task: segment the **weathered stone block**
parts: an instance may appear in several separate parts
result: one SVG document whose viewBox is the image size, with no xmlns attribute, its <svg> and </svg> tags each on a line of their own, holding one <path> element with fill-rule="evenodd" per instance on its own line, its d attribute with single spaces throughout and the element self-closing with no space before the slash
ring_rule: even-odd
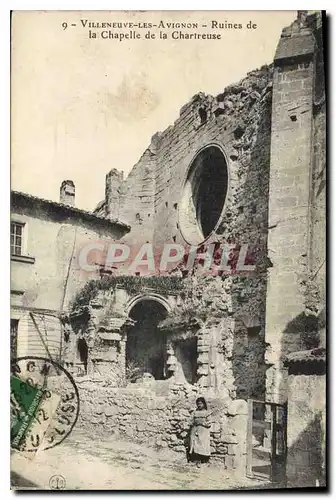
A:
<svg viewBox="0 0 336 500">
<path fill-rule="evenodd" d="M 221 429 L 221 426 L 219 422 L 212 422 L 211 428 L 211 432 L 214 433 L 220 433 Z"/>
<path fill-rule="evenodd" d="M 221 444 L 219 445 L 218 445 L 216 449 L 218 453 L 225 454 L 223 455 L 228 454 L 228 446 L 226 445 Z"/>
<path fill-rule="evenodd" d="M 179 446 L 174 446 L 173 450 L 177 452 L 180 452 L 185 453 L 186 449 L 184 445 L 177 445 Z"/>
<path fill-rule="evenodd" d="M 231 470 L 236 468 L 236 461 L 235 457 L 230 455 L 226 455 L 224 461 L 225 465 L 227 469 L 231 469 Z"/>
<path fill-rule="evenodd" d="M 231 416 L 242 415 L 247 415 L 248 411 L 247 401 L 237 399 L 237 400 L 232 401 L 228 408 L 227 413 L 227 415 Z"/>
<path fill-rule="evenodd" d="M 221 436 L 221 440 L 223 443 L 232 444 L 238 444 L 238 440 L 236 436 L 229 434 L 224 434 Z"/>
</svg>

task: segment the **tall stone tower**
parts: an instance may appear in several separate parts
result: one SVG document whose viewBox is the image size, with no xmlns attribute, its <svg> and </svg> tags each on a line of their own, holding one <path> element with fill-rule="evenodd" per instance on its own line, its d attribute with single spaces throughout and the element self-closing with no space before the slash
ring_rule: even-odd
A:
<svg viewBox="0 0 336 500">
<path fill-rule="evenodd" d="M 269 269 L 266 314 L 266 335 L 265 340 L 268 345 L 266 359 L 268 366 L 266 384 L 266 400 L 282 402 L 287 399 L 286 372 L 283 368 L 283 360 L 289 352 L 308 349 L 314 347 L 314 334 L 317 330 L 317 312 L 311 304 L 313 292 L 312 274 L 315 266 L 312 250 L 316 221 L 312 215 L 316 204 L 316 197 L 314 193 L 314 179 L 324 160 L 324 149 L 318 147 L 315 129 L 320 110 L 317 105 L 316 98 L 317 89 L 324 85 L 322 50 L 318 50 L 323 38 L 319 36 L 320 14 L 307 15 L 307 11 L 298 11 L 298 18 L 290 27 L 283 30 L 275 55 L 274 64 L 272 111 L 271 160 L 270 166 L 268 254 L 273 267 Z"/>
</svg>

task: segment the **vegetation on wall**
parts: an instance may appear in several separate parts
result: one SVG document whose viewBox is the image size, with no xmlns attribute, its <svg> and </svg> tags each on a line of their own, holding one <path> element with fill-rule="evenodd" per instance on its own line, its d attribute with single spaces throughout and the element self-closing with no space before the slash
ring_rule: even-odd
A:
<svg viewBox="0 0 336 500">
<path fill-rule="evenodd" d="M 149 289 L 153 290 L 164 295 L 179 293 L 183 288 L 183 279 L 177 276 L 129 276 L 111 276 L 89 281 L 76 295 L 70 305 L 70 310 L 74 311 L 88 305 L 95 298 L 99 291 L 114 290 L 118 286 L 125 289 L 129 295 L 135 295 Z"/>
<path fill-rule="evenodd" d="M 222 300 L 223 292 L 221 276 L 214 279 L 212 276 L 196 277 L 190 276 L 184 280 L 184 288 L 180 295 L 181 299 L 179 303 L 160 325 L 161 329 L 172 329 L 182 327 L 187 324 L 190 327 L 200 327 L 214 323 L 218 323 L 228 310 L 228 304 Z"/>
</svg>

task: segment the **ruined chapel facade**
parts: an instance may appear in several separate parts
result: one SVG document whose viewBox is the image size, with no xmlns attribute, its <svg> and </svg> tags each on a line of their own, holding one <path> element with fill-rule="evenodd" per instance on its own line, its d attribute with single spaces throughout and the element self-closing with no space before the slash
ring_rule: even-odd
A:
<svg viewBox="0 0 336 500">
<path fill-rule="evenodd" d="M 158 249 L 166 242 L 198 246 L 227 243 L 249 247 L 254 269 L 247 273 L 202 274 L 195 266 L 191 273 L 178 269 L 166 276 L 130 276 L 107 269 L 101 281 L 77 296 L 68 319 L 74 332 L 87 342 L 86 373 L 109 379 L 112 388 L 121 388 L 149 373 L 162 389 L 165 379 L 173 391 L 182 390 L 227 402 L 227 419 L 247 412 L 239 404 L 251 397 L 283 404 L 288 398 L 288 354 L 295 352 L 307 352 L 324 346 L 325 311 L 325 109 L 322 22 L 321 13 L 307 14 L 301 11 L 293 24 L 283 30 L 272 64 L 251 72 L 237 84 L 230 85 L 217 97 L 198 93 L 182 108 L 174 124 L 153 136 L 150 144 L 125 180 L 121 171 L 113 169 L 107 174 L 105 198 L 96 209 L 97 214 L 119 219 L 130 225 L 131 231 L 120 240 L 133 246 L 148 242 Z M 107 411 L 94 412 L 90 397 L 85 400 L 96 421 L 107 425 L 109 421 L 137 437 L 140 432 Z M 228 446 L 245 446 L 230 441 L 230 423 L 221 439 L 219 419 L 214 425 L 214 450 L 226 455 Z M 67 358 L 68 366 L 84 361 L 74 347 Z M 164 430 L 159 441 L 181 446 L 181 441 L 164 437 Z"/>
</svg>

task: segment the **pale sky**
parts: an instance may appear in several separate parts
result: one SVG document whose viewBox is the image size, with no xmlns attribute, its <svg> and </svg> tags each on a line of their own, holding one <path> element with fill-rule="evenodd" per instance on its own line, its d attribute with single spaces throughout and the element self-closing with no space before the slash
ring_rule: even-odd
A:
<svg viewBox="0 0 336 500">
<path fill-rule="evenodd" d="M 178 118 L 180 108 L 195 94 L 201 91 L 216 96 L 228 85 L 239 81 L 247 72 L 272 62 L 282 28 L 288 26 L 296 17 L 296 11 L 158 12 L 79 12 L 17 12 L 13 14 L 12 29 L 11 141 L 12 189 L 58 201 L 60 183 L 65 179 L 73 180 L 76 187 L 76 207 L 92 210 L 104 196 L 105 175 L 112 167 L 123 171 L 127 174 L 148 146 L 152 135 L 167 128 Z M 221 40 L 121 40 L 100 39 L 101 29 L 92 29 L 99 35 L 98 39 L 88 39 L 88 29 L 81 26 L 80 19 L 98 22 L 114 22 L 118 21 L 138 23 L 181 22 L 195 22 L 208 25 L 207 29 L 180 29 L 189 33 L 213 32 L 210 28 L 212 19 L 220 22 L 243 23 L 244 29 L 216 29 L 222 36 Z M 252 31 L 245 27 L 250 20 L 258 26 Z M 149 30 L 143 28 L 133 28 L 142 34 Z M 181 31 L 165 28 L 169 38 L 172 31 Z M 62 22 L 68 22 L 67 30 L 63 30 Z M 159 36 L 160 29 L 156 28 L 151 31 Z M 127 28 L 113 31 L 130 32 Z"/>
</svg>

